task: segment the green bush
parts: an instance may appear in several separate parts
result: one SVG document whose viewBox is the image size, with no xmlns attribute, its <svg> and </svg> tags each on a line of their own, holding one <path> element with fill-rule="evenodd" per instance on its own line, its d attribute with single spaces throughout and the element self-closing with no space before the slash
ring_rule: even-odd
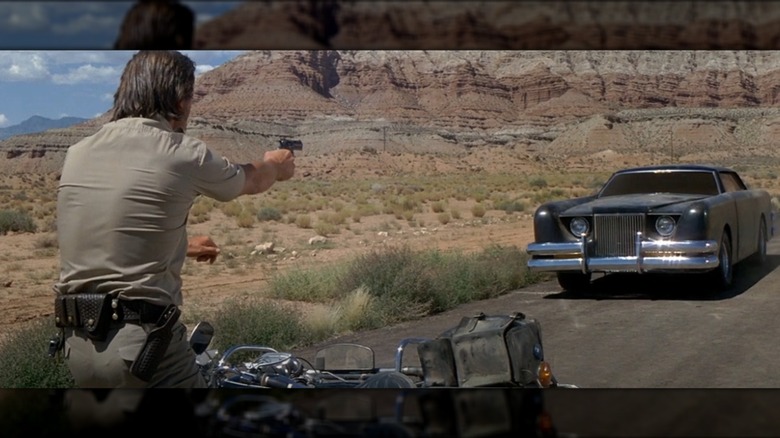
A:
<svg viewBox="0 0 780 438">
<path fill-rule="evenodd" d="M 258 221 L 280 221 L 282 218 L 282 213 L 278 209 L 271 207 L 263 207 L 258 211 L 257 216 Z"/>
<path fill-rule="evenodd" d="M 259 298 L 240 297 L 229 300 L 222 305 L 216 313 L 212 323 L 215 329 L 215 336 L 211 345 L 222 353 L 227 347 L 243 344 L 254 344 L 267 346 L 280 350 L 288 350 L 302 343 L 309 341 L 295 310 L 291 306 L 263 300 Z"/>
<path fill-rule="evenodd" d="M 28 213 L 12 210 L 0 210 L 0 235 L 4 235 L 10 232 L 29 232 L 33 233 L 37 231 L 37 227 L 32 218 Z"/>
<path fill-rule="evenodd" d="M 495 209 L 505 211 L 506 213 L 521 212 L 525 211 L 526 207 L 525 203 L 520 200 L 506 200 L 504 201 L 498 202 L 494 205 Z"/>
<path fill-rule="evenodd" d="M 546 188 L 548 185 L 547 180 L 542 177 L 537 177 L 535 178 L 534 178 L 529 181 L 529 185 L 533 188 Z"/>
<path fill-rule="evenodd" d="M 0 357 L 0 388 L 74 388 L 74 382 L 61 354 L 51 358 L 47 354 L 49 340 L 57 331 L 52 320 L 45 318 L 37 320 L 22 328 L 9 333 L 0 345 L 0 349 L 3 353 Z"/>
<path fill-rule="evenodd" d="M 347 294 L 351 290 L 340 291 L 341 284 L 344 273 L 343 268 L 329 266 L 320 269 L 293 271 L 272 277 L 269 283 L 269 292 L 271 297 L 288 300 L 311 302 L 326 302 L 337 299 Z"/>
<path fill-rule="evenodd" d="M 468 254 L 435 250 L 416 252 L 407 247 L 382 249 L 364 254 L 348 263 L 311 270 L 293 271 L 270 278 L 271 297 L 278 299 L 324 303 L 319 316 L 310 314 L 305 320 L 294 304 L 282 304 L 257 297 L 237 297 L 222 304 L 210 319 L 216 331 L 212 346 L 221 352 L 234 345 L 257 344 L 284 351 L 322 341 L 326 338 L 345 331 L 373 329 L 445 311 L 467 302 L 494 297 L 545 278 L 526 269 L 527 254 L 516 247 L 491 246 L 480 253 Z M 8 336 L 0 346 L 4 354 L 0 359 L 0 387 L 15 388 L 51 388 L 74 387 L 69 372 L 60 357 L 53 359 L 46 356 L 47 341 L 56 330 L 47 318 Z M 243 360 L 239 354 L 233 360 Z"/>
</svg>

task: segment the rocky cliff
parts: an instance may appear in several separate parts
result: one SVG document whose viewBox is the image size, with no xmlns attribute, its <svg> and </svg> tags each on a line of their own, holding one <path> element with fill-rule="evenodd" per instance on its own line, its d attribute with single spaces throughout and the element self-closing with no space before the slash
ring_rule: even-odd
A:
<svg viewBox="0 0 780 438">
<path fill-rule="evenodd" d="M 542 162 L 554 156 L 588 161 L 602 152 L 664 156 L 673 148 L 677 157 L 701 160 L 742 155 L 775 159 L 773 141 L 780 119 L 775 109 L 780 99 L 780 52 L 720 51 L 257 51 L 246 53 L 198 78 L 189 133 L 205 139 L 218 151 L 239 160 L 257 156 L 257 149 L 275 147 L 278 138 L 293 137 L 303 139 L 306 153 L 315 155 L 345 151 L 382 151 L 396 153 L 422 153 L 455 156 L 480 147 L 499 147 L 517 151 L 517 159 Z M 97 119 L 75 127 L 0 141 L 0 166 L 4 169 L 46 169 L 54 172 L 66 147 L 98 128 L 104 119 Z M 45 165 L 29 161 L 46 157 Z"/>
<path fill-rule="evenodd" d="M 510 49 L 518 50 L 539 49 L 575 50 L 644 49 L 706 50 L 719 49 L 776 49 L 780 31 L 780 2 L 753 0 L 713 1 L 651 0 L 605 1 L 599 0 L 487 1 L 391 0 L 385 1 L 295 0 L 248 1 L 221 17 L 203 24 L 196 33 L 196 47 L 202 49 Z"/>
</svg>

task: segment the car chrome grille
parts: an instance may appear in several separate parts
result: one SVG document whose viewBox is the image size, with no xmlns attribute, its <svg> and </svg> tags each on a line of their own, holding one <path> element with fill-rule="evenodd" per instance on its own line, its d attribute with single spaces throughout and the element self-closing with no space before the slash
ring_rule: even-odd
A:
<svg viewBox="0 0 780 438">
<path fill-rule="evenodd" d="M 644 215 L 640 214 L 634 214 L 630 215 L 594 215 L 594 257 L 636 256 L 635 243 L 635 236 L 637 232 L 644 232 Z"/>
</svg>

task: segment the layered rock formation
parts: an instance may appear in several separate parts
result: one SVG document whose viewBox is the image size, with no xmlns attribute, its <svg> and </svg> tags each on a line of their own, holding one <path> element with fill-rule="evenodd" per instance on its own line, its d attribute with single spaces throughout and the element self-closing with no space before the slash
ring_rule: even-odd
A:
<svg viewBox="0 0 780 438">
<path fill-rule="evenodd" d="M 304 141 L 307 156 L 345 151 L 382 151 L 392 153 L 420 153 L 455 156 L 483 146 L 517 150 L 516 159 L 544 162 L 547 158 L 589 160 L 604 151 L 660 157 L 707 159 L 705 155 L 729 157 L 744 155 L 775 159 L 773 137 L 780 122 L 775 108 L 779 98 L 780 52 L 715 51 L 259 51 L 246 53 L 198 78 L 189 132 L 207 141 L 220 152 L 236 159 L 255 158 L 259 149 L 275 147 L 279 138 L 296 137 Z M 0 169 L 47 169 L 54 172 L 67 146 L 94 131 L 105 121 L 104 117 L 73 128 L 12 138 L 0 143 Z M 47 156 L 46 166 L 30 162 Z"/>
<path fill-rule="evenodd" d="M 470 49 L 534 49 L 593 50 L 616 49 L 775 49 L 780 38 L 780 3 L 773 1 L 618 1 L 564 1 L 556 0 L 534 1 L 408 1 L 273 0 L 260 2 L 251 1 L 216 19 L 203 24 L 196 33 L 196 47 L 202 49 Z"/>
</svg>

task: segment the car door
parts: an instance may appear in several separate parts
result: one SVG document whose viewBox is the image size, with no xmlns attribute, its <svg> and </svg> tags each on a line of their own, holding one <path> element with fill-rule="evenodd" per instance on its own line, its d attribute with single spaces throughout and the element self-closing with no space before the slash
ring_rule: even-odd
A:
<svg viewBox="0 0 780 438">
<path fill-rule="evenodd" d="M 745 185 L 736 173 L 728 171 L 720 173 L 724 189 L 734 201 L 737 214 L 737 222 L 732 230 L 734 254 L 735 260 L 740 260 L 752 254 L 756 249 L 756 245 L 758 238 L 758 226 L 760 223 L 760 209 L 759 200 Z"/>
</svg>

